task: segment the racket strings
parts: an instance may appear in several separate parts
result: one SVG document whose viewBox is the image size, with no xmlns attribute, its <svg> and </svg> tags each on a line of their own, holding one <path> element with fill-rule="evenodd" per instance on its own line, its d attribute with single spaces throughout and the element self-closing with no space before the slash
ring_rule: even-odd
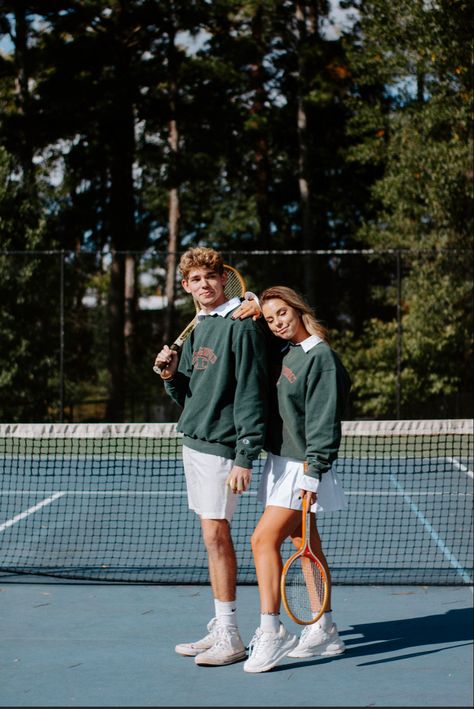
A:
<svg viewBox="0 0 474 709">
<path fill-rule="evenodd" d="M 287 569 L 285 583 L 285 595 L 288 608 L 295 618 L 304 623 L 309 623 L 315 618 L 320 616 L 325 604 L 327 586 L 324 573 L 319 565 L 309 557 L 302 556 L 296 558 Z"/>
<path fill-rule="evenodd" d="M 228 299 L 235 297 L 242 297 L 245 293 L 245 283 L 239 273 L 233 269 L 226 266 L 225 269 L 228 276 L 224 289 L 225 294 Z"/>
</svg>

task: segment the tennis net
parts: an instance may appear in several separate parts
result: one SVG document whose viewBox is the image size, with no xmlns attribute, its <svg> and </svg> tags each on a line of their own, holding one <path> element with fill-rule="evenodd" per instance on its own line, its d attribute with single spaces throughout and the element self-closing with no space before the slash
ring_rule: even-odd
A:
<svg viewBox="0 0 474 709">
<path fill-rule="evenodd" d="M 174 424 L 1 424 L 0 429 L 0 568 L 3 572 L 37 574 L 78 579 L 177 584 L 208 583 L 207 559 L 196 515 L 188 510 L 181 456 L 181 439 Z M 444 420 L 343 422 L 343 442 L 335 465 L 348 501 L 347 510 L 318 516 L 318 525 L 335 584 L 472 584 L 473 420 Z M 231 526 L 239 565 L 238 583 L 256 583 L 249 538 L 262 510 L 255 496 L 264 462 L 264 454 L 255 465 L 251 489 L 241 497 Z M 288 541 L 281 551 L 286 558 L 292 550 Z"/>
</svg>

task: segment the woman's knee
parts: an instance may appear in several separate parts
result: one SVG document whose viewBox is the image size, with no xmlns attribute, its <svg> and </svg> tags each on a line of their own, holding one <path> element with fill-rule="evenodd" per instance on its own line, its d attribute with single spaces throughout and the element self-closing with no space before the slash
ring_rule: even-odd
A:
<svg viewBox="0 0 474 709">
<path fill-rule="evenodd" d="M 261 529 L 257 528 L 253 533 L 251 539 L 251 547 L 254 555 L 268 554 L 269 552 L 280 549 L 282 541 L 277 534 L 271 532 L 267 529 Z"/>
<path fill-rule="evenodd" d="M 262 545 L 263 540 L 263 536 L 258 529 L 255 529 L 251 537 L 251 547 L 254 554 L 257 553 Z"/>
</svg>

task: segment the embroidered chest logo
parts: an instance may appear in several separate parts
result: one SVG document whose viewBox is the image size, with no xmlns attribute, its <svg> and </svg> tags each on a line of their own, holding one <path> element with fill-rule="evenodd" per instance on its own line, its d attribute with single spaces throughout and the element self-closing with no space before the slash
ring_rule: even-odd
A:
<svg viewBox="0 0 474 709">
<path fill-rule="evenodd" d="M 286 366 L 283 366 L 281 373 L 281 377 L 285 377 L 290 383 L 294 383 L 296 380 L 296 376 L 291 369 Z"/>
<path fill-rule="evenodd" d="M 218 358 L 212 349 L 204 347 L 200 347 L 198 350 L 193 353 L 192 362 L 193 368 L 197 370 L 205 370 L 209 364 L 214 364 Z"/>
</svg>

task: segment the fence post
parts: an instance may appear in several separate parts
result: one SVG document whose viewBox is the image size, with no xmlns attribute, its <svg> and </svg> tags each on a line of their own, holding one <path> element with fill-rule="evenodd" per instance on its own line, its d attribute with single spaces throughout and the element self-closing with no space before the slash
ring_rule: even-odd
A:
<svg viewBox="0 0 474 709">
<path fill-rule="evenodd" d="M 397 419 L 401 419 L 401 396 L 402 392 L 401 377 L 402 336 L 401 309 L 402 281 L 402 272 L 401 251 L 397 249 L 396 266 L 397 290 L 397 355 L 396 390 L 396 413 Z"/>
<path fill-rule="evenodd" d="M 59 335 L 60 339 L 59 366 L 59 417 L 61 424 L 64 419 L 64 262 L 65 254 L 64 250 L 61 250 L 60 255 L 60 331 Z"/>
</svg>

